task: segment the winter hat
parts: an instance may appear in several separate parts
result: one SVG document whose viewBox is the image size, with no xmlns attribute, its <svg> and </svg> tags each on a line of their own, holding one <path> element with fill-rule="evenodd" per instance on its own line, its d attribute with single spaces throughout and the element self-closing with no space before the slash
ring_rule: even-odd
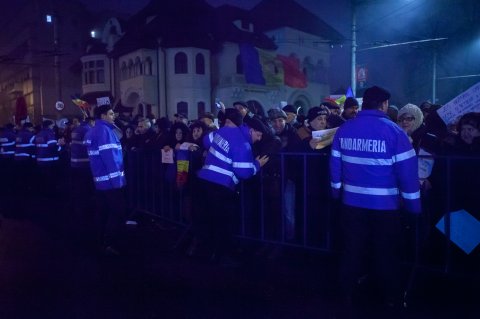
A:
<svg viewBox="0 0 480 319">
<path fill-rule="evenodd" d="M 199 118 L 199 120 L 204 119 L 202 118 L 207 118 L 213 121 L 214 121 L 215 118 L 213 114 L 209 112 L 206 112 L 202 114 Z"/>
<path fill-rule="evenodd" d="M 399 110 L 398 115 L 398 119 L 400 119 L 406 114 L 411 116 L 415 118 L 414 119 L 412 129 L 414 131 L 420 127 L 423 122 L 423 114 L 420 108 L 414 104 L 408 103 Z"/>
<path fill-rule="evenodd" d="M 237 109 L 233 108 L 226 108 L 225 111 L 225 119 L 229 119 L 231 121 L 237 126 L 241 126 L 243 122 L 243 119 L 241 114 Z"/>
<path fill-rule="evenodd" d="M 290 104 L 288 104 L 281 109 L 286 113 L 292 113 L 297 114 L 297 112 L 294 106 Z"/>
<path fill-rule="evenodd" d="M 282 118 L 287 119 L 287 115 L 286 114 L 283 110 L 276 108 L 271 108 L 273 109 L 269 109 L 267 113 L 270 120 L 274 120 L 278 118 Z"/>
<path fill-rule="evenodd" d="M 49 126 L 54 124 L 55 123 L 51 120 L 44 120 L 42 123 L 42 127 L 44 128 L 48 128 Z"/>
<path fill-rule="evenodd" d="M 266 127 L 262 122 L 261 120 L 260 120 L 256 117 L 252 117 L 246 116 L 244 119 L 244 124 L 245 124 L 250 128 L 255 129 L 253 130 L 259 131 L 265 134 L 267 132 L 267 128 Z"/>
<path fill-rule="evenodd" d="M 377 86 L 373 86 L 367 89 L 366 89 L 364 93 L 363 98 L 362 108 L 365 108 L 369 109 L 377 107 L 378 105 L 379 104 L 385 101 L 390 99 L 390 93 L 385 89 Z"/>
<path fill-rule="evenodd" d="M 324 106 L 319 106 L 309 109 L 307 116 L 308 123 L 314 120 L 317 117 L 321 115 L 325 115 L 328 116 L 329 114 L 329 113 L 328 109 Z"/>
</svg>

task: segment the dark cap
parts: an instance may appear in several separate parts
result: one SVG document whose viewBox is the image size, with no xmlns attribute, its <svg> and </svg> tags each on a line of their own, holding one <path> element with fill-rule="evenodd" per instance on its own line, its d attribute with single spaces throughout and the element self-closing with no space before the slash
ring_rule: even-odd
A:
<svg viewBox="0 0 480 319">
<path fill-rule="evenodd" d="M 42 123 L 42 127 L 44 128 L 48 128 L 49 126 L 54 124 L 55 123 L 51 120 L 44 120 Z"/>
<path fill-rule="evenodd" d="M 174 116 L 180 118 L 187 119 L 187 118 L 186 114 L 182 113 L 178 113 L 174 114 Z"/>
<path fill-rule="evenodd" d="M 386 89 L 376 86 L 373 86 L 365 90 L 363 97 L 363 106 L 370 107 L 376 107 L 381 103 L 385 101 L 390 99 L 391 95 L 390 94 Z"/>
<path fill-rule="evenodd" d="M 242 101 L 237 101 L 232 104 L 233 106 L 237 105 L 241 105 L 243 108 L 248 109 L 248 107 L 246 103 Z"/>
<path fill-rule="evenodd" d="M 329 114 L 329 113 L 328 109 L 324 106 L 319 106 L 309 109 L 307 116 L 307 118 L 308 122 L 312 121 L 317 117 L 321 115 L 325 115 L 328 116 Z"/>
<path fill-rule="evenodd" d="M 281 109 L 285 112 L 297 114 L 297 110 L 296 109 L 293 105 L 289 104 L 288 104 Z"/>
<path fill-rule="evenodd" d="M 286 114 L 283 110 L 276 108 L 271 108 L 273 109 L 269 109 L 267 113 L 270 120 L 274 120 L 278 118 L 282 118 L 287 119 L 287 115 Z"/>
<path fill-rule="evenodd" d="M 261 120 L 254 116 L 253 117 L 247 116 L 244 118 L 244 122 L 248 127 L 260 132 L 265 133 L 267 132 L 267 128 L 266 127 L 262 122 Z"/>
<path fill-rule="evenodd" d="M 241 114 L 237 109 L 233 108 L 226 108 L 225 111 L 225 119 L 229 119 L 231 121 L 237 126 L 241 126 L 243 122 L 243 118 Z"/>
<path fill-rule="evenodd" d="M 213 114 L 209 112 L 206 112 L 204 113 L 199 116 L 199 120 L 205 118 L 207 118 L 213 121 L 214 121 L 215 118 Z"/>
<path fill-rule="evenodd" d="M 349 97 L 345 100 L 344 105 L 344 109 L 346 109 L 357 106 L 358 108 L 359 104 L 358 102 L 355 98 L 351 97 Z"/>
</svg>

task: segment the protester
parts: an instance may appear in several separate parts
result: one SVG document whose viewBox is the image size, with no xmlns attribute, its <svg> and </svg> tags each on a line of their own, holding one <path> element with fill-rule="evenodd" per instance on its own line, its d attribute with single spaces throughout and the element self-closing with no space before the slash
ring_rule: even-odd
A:
<svg viewBox="0 0 480 319">
<path fill-rule="evenodd" d="M 343 111 L 341 115 L 345 120 L 349 120 L 355 118 L 357 115 L 359 107 L 359 103 L 356 99 L 352 97 L 348 97 L 344 102 Z"/>
</svg>

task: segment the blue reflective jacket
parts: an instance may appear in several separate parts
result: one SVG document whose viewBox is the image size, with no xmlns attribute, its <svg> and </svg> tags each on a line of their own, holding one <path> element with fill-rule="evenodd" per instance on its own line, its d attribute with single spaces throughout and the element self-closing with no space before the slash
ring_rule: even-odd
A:
<svg viewBox="0 0 480 319">
<path fill-rule="evenodd" d="M 111 124 L 101 119 L 97 119 L 94 127 L 87 132 L 84 140 L 87 147 L 88 154 L 90 161 L 90 165 L 96 189 L 101 190 L 117 189 L 126 185 L 123 161 L 122 149 L 119 138 L 114 131 L 115 127 Z"/>
<path fill-rule="evenodd" d="M 204 145 L 208 152 L 204 165 L 198 173 L 199 178 L 233 189 L 240 179 L 246 179 L 252 176 L 258 172 L 260 168 L 258 161 L 254 159 L 249 139 L 247 126 L 237 127 L 226 127 L 226 126 L 210 133 L 203 138 Z"/>
<path fill-rule="evenodd" d="M 413 148 L 406 135 L 400 127 L 388 119 L 384 113 L 378 110 L 362 110 L 355 119 L 349 120 L 340 127 L 334 136 L 330 161 L 331 184 L 334 198 L 340 197 L 340 191 L 343 190 L 342 199 L 344 204 L 357 207 L 379 210 L 394 210 L 399 208 L 402 201 L 406 210 L 416 213 L 420 213 L 420 199 L 417 157 Z"/>
<path fill-rule="evenodd" d="M 25 160 L 30 160 L 35 157 L 35 134 L 31 131 L 27 129 L 23 129 L 18 132 L 16 139 L 15 159 L 20 161 Z"/>
<path fill-rule="evenodd" d="M 58 162 L 59 158 L 59 152 L 61 148 L 58 144 L 54 131 L 48 128 L 43 128 L 35 137 L 36 155 L 37 165 L 47 165 L 53 163 Z"/>
<path fill-rule="evenodd" d="M 84 122 L 79 126 L 72 131 L 71 136 L 72 140 L 70 144 L 70 149 L 71 153 L 70 158 L 70 165 L 75 168 L 88 167 L 89 165 L 89 159 L 87 149 L 87 147 L 84 142 L 84 138 L 86 134 L 91 128 L 88 122 Z"/>
<path fill-rule="evenodd" d="M 11 130 L 7 129 L 5 129 L 1 135 L 0 138 L 0 157 L 2 158 L 6 158 L 13 159 L 15 151 L 15 143 L 16 137 L 15 133 Z"/>
</svg>

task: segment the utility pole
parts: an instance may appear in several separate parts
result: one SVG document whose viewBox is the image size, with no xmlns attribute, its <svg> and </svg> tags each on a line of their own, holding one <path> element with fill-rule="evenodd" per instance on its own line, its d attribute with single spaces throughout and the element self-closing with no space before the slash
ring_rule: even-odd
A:
<svg viewBox="0 0 480 319">
<path fill-rule="evenodd" d="M 46 22 L 53 24 L 53 45 L 54 67 L 54 76 L 56 92 L 57 95 L 56 98 L 57 103 L 62 101 L 62 94 L 61 75 L 60 52 L 59 22 L 58 14 L 54 13 L 53 15 L 46 15 Z"/>
<path fill-rule="evenodd" d="M 60 43 L 59 39 L 58 20 L 58 15 L 54 13 L 53 18 L 53 25 L 54 47 L 54 59 L 55 77 L 55 81 L 57 92 L 57 101 L 61 101 L 62 99 L 61 75 L 60 60 Z"/>
<path fill-rule="evenodd" d="M 357 48 L 356 37 L 356 8 L 355 1 L 357 0 L 351 0 L 352 6 L 352 38 L 351 59 L 351 87 L 354 97 L 356 97 L 356 52 Z"/>
</svg>

